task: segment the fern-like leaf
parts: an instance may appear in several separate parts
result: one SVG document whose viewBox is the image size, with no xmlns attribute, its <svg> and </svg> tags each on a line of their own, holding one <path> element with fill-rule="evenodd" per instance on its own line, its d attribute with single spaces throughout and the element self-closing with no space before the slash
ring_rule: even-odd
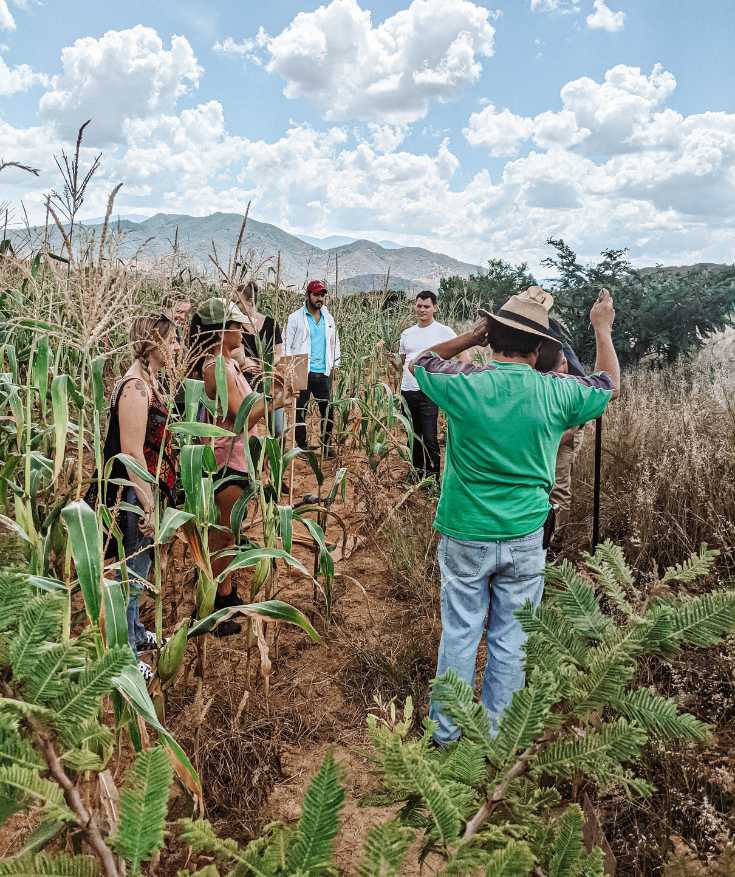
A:
<svg viewBox="0 0 735 877">
<path fill-rule="evenodd" d="M 395 877 L 401 873 L 401 867 L 407 851 L 414 838 L 414 832 L 394 821 L 390 821 L 370 829 L 364 846 L 363 859 L 357 870 L 358 877 Z"/>
<path fill-rule="evenodd" d="M 460 783 L 474 789 L 478 788 L 487 779 L 487 768 L 485 756 L 485 748 L 462 736 L 455 746 L 449 747 L 442 755 L 443 759 L 440 763 L 440 773 L 449 780 Z"/>
<path fill-rule="evenodd" d="M 85 659 L 73 642 L 64 642 L 48 646 L 39 654 L 35 656 L 34 665 L 31 673 L 27 675 L 23 693 L 28 701 L 41 704 L 48 703 L 62 696 L 67 682 L 66 671 L 73 666 L 83 665 Z"/>
<path fill-rule="evenodd" d="M 443 711 L 448 715 L 461 731 L 462 735 L 488 751 L 490 746 L 490 717 L 486 708 L 475 700 L 473 689 L 457 675 L 456 670 L 450 669 L 441 677 L 435 678 L 431 684 L 432 698 L 440 704 Z"/>
<path fill-rule="evenodd" d="M 594 640 L 601 640 L 612 625 L 612 621 L 602 613 L 592 585 L 581 576 L 569 561 L 563 561 L 560 565 L 547 567 L 546 576 L 553 586 L 548 591 L 550 603 L 559 609 L 568 622 L 582 635 Z"/>
<path fill-rule="evenodd" d="M 45 767 L 44 761 L 30 742 L 18 730 L 15 723 L 0 724 L 0 766 L 12 764 L 28 769 L 35 770 Z"/>
<path fill-rule="evenodd" d="M 184 843 L 196 852 L 213 853 L 219 861 L 228 864 L 236 863 L 243 866 L 247 863 L 243 852 L 235 841 L 231 839 L 221 839 L 217 834 L 209 821 L 204 819 L 194 820 L 185 818 L 178 821 L 181 837 Z M 247 873 L 243 867 L 242 873 Z"/>
<path fill-rule="evenodd" d="M 706 741 L 710 735 L 709 727 L 689 713 L 680 713 L 674 701 L 655 694 L 644 688 L 630 692 L 626 692 L 610 703 L 612 707 L 628 719 L 637 723 L 650 733 L 666 741 L 681 740 Z"/>
<path fill-rule="evenodd" d="M 535 673 L 532 680 L 526 688 L 516 691 L 513 695 L 511 703 L 503 714 L 499 726 L 498 733 L 492 744 L 491 759 L 501 771 L 512 761 L 516 752 L 525 750 L 543 731 L 550 711 L 557 698 L 558 688 L 552 674 Z"/>
<path fill-rule="evenodd" d="M 90 719 L 66 734 L 66 742 L 71 748 L 66 751 L 63 756 L 63 762 L 78 772 L 89 770 L 102 771 L 112 755 L 114 747 L 114 736 L 110 729 L 94 719 Z"/>
<path fill-rule="evenodd" d="M 594 847 L 591 853 L 582 857 L 578 873 L 578 877 L 605 877 L 605 864 L 603 852 L 599 847 Z"/>
<path fill-rule="evenodd" d="M 529 636 L 541 638 L 557 660 L 574 665 L 579 666 L 583 663 L 587 647 L 585 643 L 558 610 L 543 605 L 535 609 L 529 600 L 521 609 L 517 610 L 515 614 L 523 629 Z"/>
<path fill-rule="evenodd" d="M 59 595 L 44 595 L 32 599 L 26 606 L 19 623 L 17 633 L 11 640 L 9 654 L 10 662 L 14 677 L 20 680 L 28 678 L 35 670 L 39 652 L 44 644 L 58 637 L 61 628 L 64 599 Z"/>
<path fill-rule="evenodd" d="M 510 840 L 505 848 L 495 851 L 488 856 L 485 872 L 485 877 L 528 877 L 534 865 L 534 856 L 526 843 Z"/>
<path fill-rule="evenodd" d="M 549 877 L 576 877 L 582 852 L 583 840 L 582 836 L 583 816 L 581 808 L 577 805 L 571 805 L 565 811 L 559 821 L 557 837 L 548 870 Z"/>
<path fill-rule="evenodd" d="M 698 553 L 694 553 L 683 563 L 667 568 L 661 581 L 664 585 L 673 581 L 683 583 L 691 583 L 709 574 L 713 568 L 715 560 L 720 554 L 719 550 L 713 549 L 708 549 L 706 544 L 702 544 Z"/>
<path fill-rule="evenodd" d="M 31 597 L 31 591 L 18 575 L 5 570 L 0 575 L 0 605 L 3 609 L 0 619 L 0 631 L 6 631 L 17 627 Z"/>
<path fill-rule="evenodd" d="M 54 725 L 64 738 L 72 739 L 75 727 L 98 714 L 100 697 L 109 693 L 113 688 L 112 678 L 132 661 L 132 654 L 128 646 L 121 646 L 112 648 L 79 675 L 78 681 L 66 683 L 62 693 L 53 703 L 54 713 Z"/>
<path fill-rule="evenodd" d="M 551 744 L 538 756 L 531 771 L 536 776 L 546 774 L 568 778 L 579 771 L 593 777 L 603 784 L 614 779 L 620 771 L 614 769 L 624 762 L 629 762 L 636 759 L 647 739 L 645 732 L 640 726 L 623 718 L 619 718 L 582 737 L 564 738 Z"/>
<path fill-rule="evenodd" d="M 0 788 L 6 787 L 14 791 L 24 802 L 41 804 L 45 809 L 47 814 L 65 820 L 73 818 L 70 812 L 65 805 L 61 788 L 53 782 L 39 776 L 37 770 L 21 767 L 15 764 L 0 767 Z"/>
<path fill-rule="evenodd" d="M 99 873 L 99 865 L 96 858 L 89 856 L 74 856 L 63 854 L 50 855 L 45 853 L 36 854 L 0 861 L 0 877 L 44 877 L 96 877 Z"/>
<path fill-rule="evenodd" d="M 707 593 L 687 600 L 673 607 L 673 612 L 670 620 L 672 637 L 677 645 L 683 643 L 703 647 L 707 647 L 717 644 L 721 639 L 735 630 L 735 590 L 721 590 Z"/>
<path fill-rule="evenodd" d="M 288 867 L 291 871 L 299 871 L 305 874 L 325 868 L 330 864 L 333 850 L 333 842 L 338 830 L 340 813 L 344 798 L 344 790 L 340 782 L 338 767 L 329 753 L 325 758 L 319 771 L 310 784 L 305 796 L 302 813 L 296 832 L 294 843 L 289 852 Z"/>
<path fill-rule="evenodd" d="M 133 875 L 139 873 L 142 862 L 150 858 L 163 845 L 168 796 L 173 774 L 166 752 L 161 746 L 139 753 L 127 775 L 120 797 L 120 819 L 117 833 L 113 841 L 114 848 L 130 866 Z"/>
</svg>

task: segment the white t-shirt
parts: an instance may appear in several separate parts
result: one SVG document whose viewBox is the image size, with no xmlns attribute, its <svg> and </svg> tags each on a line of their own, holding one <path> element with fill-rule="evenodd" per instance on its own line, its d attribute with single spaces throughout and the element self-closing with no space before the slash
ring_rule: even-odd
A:
<svg viewBox="0 0 735 877">
<path fill-rule="evenodd" d="M 422 327 L 417 324 L 408 328 L 400 334 L 399 354 L 405 357 L 401 387 L 402 391 L 419 391 L 419 385 L 407 367 L 419 354 L 437 344 L 455 337 L 456 333 L 449 327 L 434 320 L 429 326 Z"/>
</svg>

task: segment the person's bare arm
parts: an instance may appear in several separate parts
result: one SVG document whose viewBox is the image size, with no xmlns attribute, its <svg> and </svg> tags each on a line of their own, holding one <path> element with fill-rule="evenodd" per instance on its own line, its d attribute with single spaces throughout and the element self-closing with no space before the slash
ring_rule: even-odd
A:
<svg viewBox="0 0 735 877">
<path fill-rule="evenodd" d="M 610 376 L 613 386 L 613 398 L 620 396 L 621 379 L 619 361 L 612 340 L 612 328 L 615 316 L 612 297 L 607 289 L 602 289 L 590 312 L 590 320 L 595 331 L 596 351 L 595 372 L 604 371 Z"/>
<path fill-rule="evenodd" d="M 122 390 L 118 405 L 118 416 L 121 451 L 136 460 L 147 471 L 147 464 L 144 454 L 144 445 L 148 418 L 149 398 L 147 388 L 142 379 L 134 379 L 127 382 Z M 149 537 L 154 533 L 149 519 L 154 510 L 154 499 L 151 485 L 128 469 L 128 477 L 134 485 L 137 496 L 146 518 L 141 520 L 139 525 L 142 532 Z"/>
<path fill-rule="evenodd" d="M 432 346 L 430 350 L 442 359 L 446 360 L 457 357 L 464 362 L 471 362 L 470 355 L 460 356 L 475 346 L 487 346 L 487 325 L 484 319 L 476 323 L 470 331 Z M 416 362 L 422 354 L 409 364 L 409 371 L 414 372 Z"/>
<path fill-rule="evenodd" d="M 226 368 L 228 399 L 228 412 L 232 418 L 236 417 L 245 398 L 254 391 L 247 382 L 247 393 L 237 381 L 232 368 Z M 214 398 L 216 391 L 216 384 L 214 362 L 206 363 L 203 369 L 203 375 L 207 394 L 210 398 Z M 249 414 L 247 427 L 248 431 L 264 418 L 266 412 L 267 404 L 265 399 L 261 399 L 254 405 Z M 287 405 L 291 398 L 278 380 L 274 378 L 274 386 L 273 405 L 277 408 Z"/>
</svg>

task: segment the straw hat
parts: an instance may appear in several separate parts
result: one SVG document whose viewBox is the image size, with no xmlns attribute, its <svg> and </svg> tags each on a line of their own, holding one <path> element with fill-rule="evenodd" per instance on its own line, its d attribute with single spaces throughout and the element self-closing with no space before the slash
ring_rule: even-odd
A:
<svg viewBox="0 0 735 877">
<path fill-rule="evenodd" d="M 479 314 L 488 319 L 525 333 L 535 335 L 542 339 L 544 347 L 557 351 L 561 348 L 561 341 L 551 334 L 549 324 L 549 312 L 553 305 L 553 296 L 538 286 L 532 286 L 521 293 L 514 295 L 494 314 L 482 309 Z"/>
</svg>

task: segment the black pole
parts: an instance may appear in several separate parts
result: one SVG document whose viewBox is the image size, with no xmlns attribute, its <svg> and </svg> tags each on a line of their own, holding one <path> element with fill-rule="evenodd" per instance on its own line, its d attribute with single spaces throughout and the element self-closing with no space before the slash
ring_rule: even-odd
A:
<svg viewBox="0 0 735 877">
<path fill-rule="evenodd" d="M 598 418 L 595 423 L 595 443 L 594 466 L 593 509 L 592 550 L 594 551 L 599 543 L 600 529 L 600 501 L 601 479 L 602 424 L 602 418 Z"/>
</svg>

